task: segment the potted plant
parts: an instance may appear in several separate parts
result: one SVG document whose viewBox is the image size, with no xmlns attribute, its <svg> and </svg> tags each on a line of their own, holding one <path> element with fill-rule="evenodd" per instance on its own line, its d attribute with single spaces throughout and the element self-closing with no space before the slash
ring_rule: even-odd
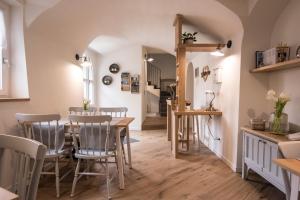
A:
<svg viewBox="0 0 300 200">
<path fill-rule="evenodd" d="M 195 35 L 196 37 L 196 35 L 198 32 L 191 33 L 185 32 L 182 34 L 182 40 L 184 44 L 194 44 L 192 43 L 197 41 Z"/>
<path fill-rule="evenodd" d="M 84 111 L 88 111 L 89 107 L 90 101 L 86 99 L 84 99 L 83 102 L 83 109 Z"/>
<path fill-rule="evenodd" d="M 289 98 L 286 94 L 282 93 L 278 96 L 277 96 L 275 91 L 273 90 L 269 90 L 267 93 L 267 99 L 273 101 L 275 104 L 274 109 L 276 110 L 271 114 L 270 121 L 270 129 L 276 134 L 287 134 L 289 128 L 288 119 L 288 115 L 285 113 L 283 111 L 286 104 L 286 103 L 290 101 L 290 96 Z"/>
</svg>

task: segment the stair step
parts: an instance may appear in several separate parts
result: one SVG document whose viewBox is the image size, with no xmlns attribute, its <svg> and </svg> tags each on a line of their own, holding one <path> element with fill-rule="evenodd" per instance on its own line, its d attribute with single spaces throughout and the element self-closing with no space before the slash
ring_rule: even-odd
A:
<svg viewBox="0 0 300 200">
<path fill-rule="evenodd" d="M 158 116 L 160 117 L 146 117 L 145 121 L 144 121 L 142 126 L 142 130 L 155 130 L 166 129 L 167 127 L 167 121 L 166 117 L 162 117 Z"/>
</svg>

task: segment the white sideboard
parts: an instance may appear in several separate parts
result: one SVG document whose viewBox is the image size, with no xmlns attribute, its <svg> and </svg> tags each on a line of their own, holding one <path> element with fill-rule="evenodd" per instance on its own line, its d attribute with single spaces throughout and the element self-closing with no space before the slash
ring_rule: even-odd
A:
<svg viewBox="0 0 300 200">
<path fill-rule="evenodd" d="M 281 154 L 278 148 L 278 143 L 281 142 L 289 141 L 285 136 L 277 135 L 264 131 L 257 131 L 247 128 L 242 128 L 243 134 L 243 168 L 242 175 L 243 179 L 247 179 L 249 169 L 255 172 L 264 178 L 284 193 L 286 194 L 286 189 L 284 183 L 284 178 L 282 174 L 281 168 L 275 164 L 272 160 L 278 158 L 282 158 Z"/>
</svg>

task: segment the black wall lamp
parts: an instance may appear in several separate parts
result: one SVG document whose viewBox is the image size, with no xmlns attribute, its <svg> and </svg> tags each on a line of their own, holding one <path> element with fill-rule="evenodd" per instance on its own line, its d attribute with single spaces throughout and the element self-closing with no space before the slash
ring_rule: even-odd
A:
<svg viewBox="0 0 300 200">
<path fill-rule="evenodd" d="M 76 54 L 75 57 L 76 60 L 79 61 L 80 61 L 80 65 L 83 67 L 88 67 L 92 65 L 91 60 L 88 56 L 81 56 L 78 54 Z"/>
<path fill-rule="evenodd" d="M 219 56 L 224 56 L 224 53 L 221 49 L 221 45 L 220 43 L 216 49 L 216 51 L 212 52 L 211 51 L 211 55 L 221 57 Z M 228 41 L 226 45 L 227 48 L 231 48 L 232 44 L 232 40 L 228 40 Z"/>
</svg>

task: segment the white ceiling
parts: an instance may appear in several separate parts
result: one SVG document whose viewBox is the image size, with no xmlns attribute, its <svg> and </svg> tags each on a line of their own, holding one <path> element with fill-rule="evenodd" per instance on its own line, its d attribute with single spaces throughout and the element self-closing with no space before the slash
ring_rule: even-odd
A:
<svg viewBox="0 0 300 200">
<path fill-rule="evenodd" d="M 28 31 L 37 32 L 50 39 L 63 42 L 73 46 L 82 52 L 89 46 L 100 53 L 106 53 L 129 44 L 138 44 L 146 46 L 150 49 L 158 50 L 164 52 L 174 53 L 174 28 L 172 25 L 176 14 L 180 13 L 184 15 L 190 24 L 194 25 L 196 29 L 219 40 L 219 42 L 226 42 L 234 34 L 243 30 L 239 17 L 216 0 L 188 0 L 188 4 L 186 0 L 152 0 L 151 3 L 146 0 L 83 0 L 28 0 L 27 11 L 26 17 L 31 18 L 26 20 L 30 25 Z M 201 41 L 208 37 L 200 37 L 199 40 Z"/>
</svg>

